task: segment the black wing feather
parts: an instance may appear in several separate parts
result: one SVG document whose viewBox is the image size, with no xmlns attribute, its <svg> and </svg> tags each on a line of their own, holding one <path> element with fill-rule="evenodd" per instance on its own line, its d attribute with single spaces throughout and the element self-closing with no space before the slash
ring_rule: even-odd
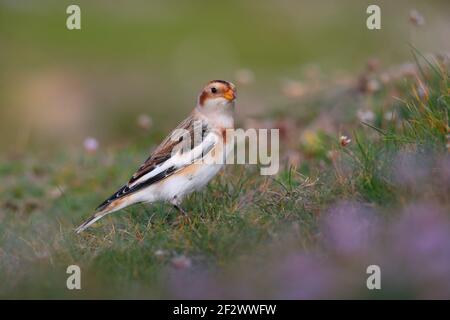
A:
<svg viewBox="0 0 450 320">
<path fill-rule="evenodd" d="M 165 178 L 175 171 L 177 169 L 173 166 L 169 168 L 150 178 L 144 182 L 135 186 L 131 188 L 127 185 L 125 185 L 122 187 L 115 193 L 107 199 L 101 204 L 96 208 L 96 211 L 100 211 L 107 207 L 110 203 L 118 199 L 135 192 L 147 186 L 157 182 Z"/>
</svg>

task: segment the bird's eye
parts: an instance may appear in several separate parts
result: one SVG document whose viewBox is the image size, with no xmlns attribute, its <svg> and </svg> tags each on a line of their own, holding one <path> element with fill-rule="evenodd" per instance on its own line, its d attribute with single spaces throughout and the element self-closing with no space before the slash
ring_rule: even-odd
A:
<svg viewBox="0 0 450 320">
<path fill-rule="evenodd" d="M 213 87 L 212 86 L 211 91 L 213 94 L 217 93 L 217 88 Z"/>
</svg>

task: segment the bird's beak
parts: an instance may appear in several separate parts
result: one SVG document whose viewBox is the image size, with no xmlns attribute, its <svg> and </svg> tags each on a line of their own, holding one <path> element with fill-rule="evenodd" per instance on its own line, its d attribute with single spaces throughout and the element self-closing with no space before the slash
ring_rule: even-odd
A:
<svg viewBox="0 0 450 320">
<path fill-rule="evenodd" d="M 233 90 L 232 89 L 228 89 L 224 94 L 224 98 L 230 101 L 234 100 L 236 97 L 236 96 Z"/>
</svg>

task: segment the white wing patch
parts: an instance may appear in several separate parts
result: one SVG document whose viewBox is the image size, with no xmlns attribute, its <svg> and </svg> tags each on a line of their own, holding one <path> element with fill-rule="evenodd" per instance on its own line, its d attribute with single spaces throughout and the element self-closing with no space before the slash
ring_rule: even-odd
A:
<svg viewBox="0 0 450 320">
<path fill-rule="evenodd" d="M 213 147 L 217 144 L 219 138 L 216 133 L 210 131 L 205 137 L 201 143 L 200 143 L 192 149 L 186 152 L 185 150 L 179 150 L 174 154 L 167 160 L 156 167 L 151 171 L 147 173 L 129 185 L 128 187 L 131 188 L 143 183 L 170 168 L 174 168 L 176 171 L 187 166 L 200 159 L 210 152 Z"/>
</svg>

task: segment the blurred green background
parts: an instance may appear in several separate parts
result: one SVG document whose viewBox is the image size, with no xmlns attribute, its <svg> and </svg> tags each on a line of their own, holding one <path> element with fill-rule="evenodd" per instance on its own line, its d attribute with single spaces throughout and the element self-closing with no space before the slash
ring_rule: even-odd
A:
<svg viewBox="0 0 450 320">
<path fill-rule="evenodd" d="M 239 70 L 249 70 L 255 81 L 248 85 L 239 86 L 238 112 L 240 119 L 266 113 L 274 108 L 283 108 L 287 100 L 282 93 L 282 84 L 289 79 L 300 80 L 304 77 L 306 68 L 313 66 L 326 75 L 362 70 L 369 57 L 379 58 L 386 65 L 412 59 L 408 43 L 413 43 L 420 50 L 448 51 L 450 47 L 449 1 L 333 1 L 329 0 L 313 1 L 158 1 L 26 1 L 0 0 L 0 150 L 16 151 L 47 150 L 55 145 L 80 145 L 86 136 L 98 137 L 102 144 L 125 143 L 135 140 L 140 131 L 135 128 L 136 116 L 144 112 L 153 118 L 152 133 L 159 137 L 176 124 L 193 108 L 198 91 L 209 80 L 218 78 L 239 82 Z M 382 8 L 382 30 L 370 31 L 365 27 L 367 5 L 376 3 Z M 69 31 L 66 27 L 66 7 L 77 3 L 81 8 L 82 29 Z M 412 28 L 407 22 L 411 9 L 416 9 L 426 17 L 426 29 Z"/>
</svg>

